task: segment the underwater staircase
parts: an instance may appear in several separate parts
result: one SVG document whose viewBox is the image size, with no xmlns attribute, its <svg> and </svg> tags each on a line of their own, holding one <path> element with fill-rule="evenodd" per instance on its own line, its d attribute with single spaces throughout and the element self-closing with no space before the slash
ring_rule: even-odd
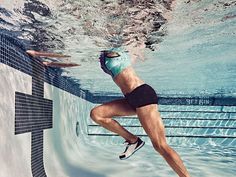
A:
<svg viewBox="0 0 236 177">
<path fill-rule="evenodd" d="M 159 99 L 159 110 L 165 126 L 166 132 L 166 137 L 174 137 L 179 138 L 183 137 L 188 138 L 202 138 L 225 139 L 236 140 L 236 100 L 233 98 L 163 98 Z M 114 117 L 120 124 L 133 133 L 139 136 L 147 136 L 140 124 L 137 116 L 130 116 L 126 117 Z M 108 131 L 92 121 L 93 120 L 88 120 L 88 136 L 116 136 L 118 135 Z"/>
</svg>

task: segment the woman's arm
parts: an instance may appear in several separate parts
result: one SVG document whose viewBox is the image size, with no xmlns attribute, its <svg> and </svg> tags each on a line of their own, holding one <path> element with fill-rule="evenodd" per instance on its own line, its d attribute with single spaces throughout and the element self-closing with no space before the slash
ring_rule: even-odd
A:
<svg viewBox="0 0 236 177">
<path fill-rule="evenodd" d="M 40 57 L 57 58 L 67 58 L 72 56 L 59 54 L 54 53 L 50 53 L 42 52 L 32 50 L 28 50 L 25 52 L 33 57 Z M 55 62 L 43 61 L 43 63 L 45 66 L 54 67 L 70 67 L 79 66 L 81 65 L 76 63 L 70 62 Z"/>
<path fill-rule="evenodd" d="M 80 64 L 69 62 L 63 62 L 65 63 L 61 62 L 45 62 L 47 61 L 43 62 L 43 63 L 45 66 L 54 67 L 69 67 L 80 66 Z"/>
<path fill-rule="evenodd" d="M 42 52 L 32 50 L 28 50 L 25 52 L 33 57 L 47 57 L 51 58 L 49 57 L 54 58 L 67 58 L 72 56 L 59 54 L 54 53 L 50 53 Z"/>
</svg>

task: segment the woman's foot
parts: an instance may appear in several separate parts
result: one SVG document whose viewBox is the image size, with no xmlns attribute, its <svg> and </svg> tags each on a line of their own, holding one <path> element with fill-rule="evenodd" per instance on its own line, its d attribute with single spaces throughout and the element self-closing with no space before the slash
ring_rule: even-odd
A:
<svg viewBox="0 0 236 177">
<path fill-rule="evenodd" d="M 137 141 L 133 143 L 129 142 L 126 141 L 125 144 L 126 144 L 126 148 L 124 152 L 123 153 L 119 155 L 120 160 L 124 160 L 128 158 L 132 155 L 138 150 L 146 143 L 139 138 L 136 140 Z"/>
</svg>

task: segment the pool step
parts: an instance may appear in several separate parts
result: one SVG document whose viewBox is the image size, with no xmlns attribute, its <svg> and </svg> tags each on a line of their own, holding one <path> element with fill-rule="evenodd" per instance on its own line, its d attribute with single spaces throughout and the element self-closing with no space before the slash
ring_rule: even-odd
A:
<svg viewBox="0 0 236 177">
<path fill-rule="evenodd" d="M 236 106 L 210 106 L 192 105 L 159 105 L 158 108 L 160 112 L 211 112 L 222 113 L 227 112 L 232 113 L 236 113 Z"/>
<path fill-rule="evenodd" d="M 161 117 L 166 118 L 190 118 L 194 119 L 195 118 L 210 119 L 214 118 L 221 119 L 227 119 L 236 118 L 236 113 L 226 112 L 188 112 L 174 111 L 171 112 L 167 111 L 163 111 L 159 113 L 161 113 Z"/>
<path fill-rule="evenodd" d="M 200 138 L 236 138 L 236 114 L 232 108 L 227 108 L 227 112 L 222 112 L 222 107 L 220 113 L 219 107 L 212 108 L 209 113 L 209 109 L 206 111 L 190 110 L 186 111 L 186 109 L 182 108 L 177 110 L 173 110 L 166 106 L 165 107 L 161 107 L 160 111 L 163 122 L 165 126 L 166 132 L 167 137 L 177 137 Z M 133 133 L 140 136 L 147 136 L 140 123 L 137 116 L 129 116 L 125 117 L 114 117 L 120 124 Z M 88 135 L 93 136 L 117 136 L 117 135 L 101 127 L 95 123 L 90 119 L 88 122 Z M 169 111 L 166 109 L 170 109 Z"/>
<path fill-rule="evenodd" d="M 236 127 L 216 127 L 210 126 L 212 127 L 206 126 L 207 127 L 189 126 L 184 127 L 182 126 L 165 126 L 166 132 L 167 137 L 210 137 L 215 138 L 213 137 L 222 138 L 236 138 Z M 89 135 L 100 135 L 107 136 L 116 135 L 105 129 L 97 125 L 89 125 L 88 132 Z M 131 132 L 137 135 L 142 136 L 146 136 L 145 132 L 141 126 L 133 126 L 128 125 L 128 126 L 125 125 L 124 127 Z"/>
<path fill-rule="evenodd" d="M 236 127 L 236 119 L 213 119 L 215 118 L 210 119 L 210 118 L 206 120 L 207 119 L 200 119 L 202 118 L 196 119 L 198 118 L 193 119 L 187 118 L 162 118 L 164 125 L 168 127 L 169 126 L 180 126 L 189 127 L 195 126 L 200 127 L 204 127 L 208 126 L 213 127 Z M 123 126 L 140 126 L 140 123 L 137 117 L 135 118 L 131 117 L 133 118 L 124 117 L 126 118 L 113 118 L 117 121 Z M 88 126 L 97 125 L 96 123 L 90 120 Z"/>
<path fill-rule="evenodd" d="M 195 113 L 200 112 L 206 113 L 204 112 L 211 113 L 236 113 L 236 106 L 211 106 L 193 105 L 158 105 L 158 110 L 161 112 L 197 112 Z M 101 104 L 99 104 L 94 104 L 94 106 L 97 106 Z"/>
</svg>

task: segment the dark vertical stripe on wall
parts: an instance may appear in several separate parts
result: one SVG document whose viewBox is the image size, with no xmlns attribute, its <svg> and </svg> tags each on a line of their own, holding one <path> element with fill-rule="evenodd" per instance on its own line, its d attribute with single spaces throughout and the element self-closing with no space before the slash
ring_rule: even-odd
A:
<svg viewBox="0 0 236 177">
<path fill-rule="evenodd" d="M 32 173 L 34 177 L 47 177 L 44 167 L 43 152 L 43 130 L 39 130 L 37 131 L 33 131 L 32 133 L 31 148 L 32 146 L 31 153 L 31 165 Z"/>
<path fill-rule="evenodd" d="M 45 71 L 44 70 L 44 66 L 37 60 L 35 60 L 32 65 L 33 65 L 32 70 L 32 95 L 33 95 L 43 98 L 44 96 L 44 75 Z"/>
<path fill-rule="evenodd" d="M 33 65 L 32 72 L 32 96 L 36 98 L 34 99 L 39 101 L 35 103 L 36 109 L 31 109 L 34 111 L 40 110 L 40 119 L 42 119 L 39 124 L 35 123 L 34 125 L 39 129 L 32 131 L 31 148 L 32 152 L 31 153 L 31 166 L 33 177 L 45 177 L 47 176 L 44 168 L 43 149 L 43 129 L 52 128 L 52 102 L 53 101 L 44 99 L 44 66 L 37 60 L 35 60 L 32 65 Z"/>
</svg>

